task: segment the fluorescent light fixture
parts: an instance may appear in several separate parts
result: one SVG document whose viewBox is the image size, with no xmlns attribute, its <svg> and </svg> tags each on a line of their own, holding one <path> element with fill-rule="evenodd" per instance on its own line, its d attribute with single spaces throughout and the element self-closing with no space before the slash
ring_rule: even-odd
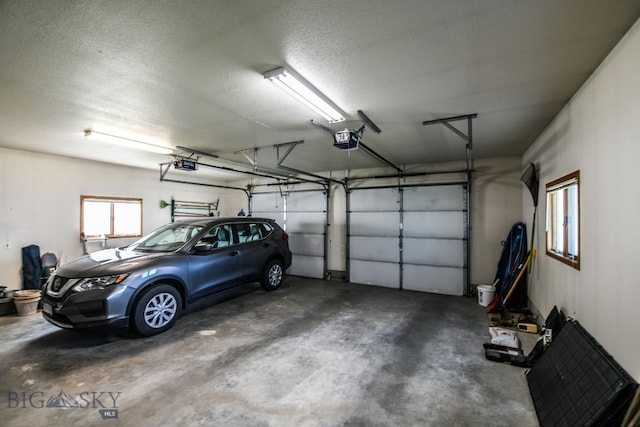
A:
<svg viewBox="0 0 640 427">
<path fill-rule="evenodd" d="M 173 149 L 169 147 L 154 144 L 133 139 L 126 137 L 109 134 L 91 129 L 86 129 L 84 132 L 85 137 L 130 148 L 144 150 L 161 154 L 173 154 Z"/>
<path fill-rule="evenodd" d="M 291 70 L 281 67 L 264 73 L 264 78 L 269 80 L 322 116 L 330 123 L 335 123 L 345 121 L 344 115 L 335 104 L 300 76 Z"/>
</svg>

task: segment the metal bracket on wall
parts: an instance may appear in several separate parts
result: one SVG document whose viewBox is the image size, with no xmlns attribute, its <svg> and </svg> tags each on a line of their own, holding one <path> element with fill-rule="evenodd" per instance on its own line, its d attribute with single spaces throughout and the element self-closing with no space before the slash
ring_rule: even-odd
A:
<svg viewBox="0 0 640 427">
<path fill-rule="evenodd" d="M 259 149 L 257 148 L 252 148 L 250 149 L 244 149 L 235 151 L 234 154 L 242 154 L 249 162 L 253 167 L 255 172 L 258 168 L 257 163 L 257 154 Z M 251 158 L 248 153 L 252 153 L 252 154 Z"/>
<path fill-rule="evenodd" d="M 447 118 L 437 119 L 425 121 L 422 122 L 423 126 L 434 124 L 442 124 L 453 132 L 467 142 L 467 148 L 472 149 L 471 120 L 477 118 L 477 114 L 474 114 L 455 116 Z M 468 128 L 468 133 L 466 134 L 450 124 L 452 121 L 467 120 Z"/>
</svg>

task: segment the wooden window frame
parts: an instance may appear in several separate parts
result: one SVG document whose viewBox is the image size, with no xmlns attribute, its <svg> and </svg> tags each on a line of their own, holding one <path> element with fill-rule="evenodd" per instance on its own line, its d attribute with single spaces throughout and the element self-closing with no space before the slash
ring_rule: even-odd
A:
<svg viewBox="0 0 640 427">
<path fill-rule="evenodd" d="M 547 214 L 546 218 L 545 241 L 546 255 L 574 268 L 580 270 L 581 257 L 580 236 L 580 171 L 578 170 L 550 182 L 546 185 L 545 194 Z M 576 192 L 575 221 L 569 221 L 569 188 L 576 185 Z M 576 233 L 577 247 L 576 246 L 577 254 L 573 254 L 569 253 L 569 237 L 572 231 Z M 561 233 L 562 243 L 562 250 L 558 249 L 556 237 Z M 561 214 L 562 224 L 557 223 L 558 214 Z M 575 229 L 570 230 L 573 224 Z M 557 211 L 562 208 L 562 212 Z M 561 200 L 557 199 L 562 196 Z"/>
<path fill-rule="evenodd" d="M 117 197 L 81 195 L 80 206 L 80 228 L 81 238 L 90 239 L 99 239 L 104 237 L 103 236 L 93 235 L 86 235 L 84 228 L 85 220 L 84 205 L 85 201 L 92 201 L 110 202 L 110 232 L 104 236 L 107 238 L 133 238 L 142 237 L 143 223 L 143 199 L 141 198 Z M 114 225 L 115 219 L 114 204 L 119 202 L 138 203 L 140 207 L 139 230 L 137 233 L 131 234 L 114 234 Z"/>
</svg>

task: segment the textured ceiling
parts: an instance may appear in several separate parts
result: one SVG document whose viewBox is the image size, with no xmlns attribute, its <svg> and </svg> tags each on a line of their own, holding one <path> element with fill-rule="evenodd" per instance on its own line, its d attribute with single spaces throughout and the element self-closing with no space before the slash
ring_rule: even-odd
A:
<svg viewBox="0 0 640 427">
<path fill-rule="evenodd" d="M 428 0 L 192 1 L 118 1 L 6 0 L 0 4 L 0 146 L 152 168 L 169 157 L 86 141 L 82 131 L 89 128 L 127 135 L 134 134 L 212 153 L 236 162 L 248 163 L 238 150 L 257 148 L 258 166 L 273 168 L 277 160 L 274 144 L 303 140 L 286 159 L 285 165 L 311 172 L 381 166 L 377 161 L 360 150 L 349 153 L 333 148 L 331 136 L 309 123 L 312 118 L 335 130 L 361 127 L 356 111 L 362 109 L 383 131 L 378 135 L 365 129 L 364 143 L 396 165 L 446 161 L 465 158 L 464 141 L 442 126 L 421 126 L 424 120 L 478 113 L 473 123 L 474 158 L 522 154 L 640 16 L 640 3 L 636 0 Z M 283 65 L 295 69 L 347 113 L 347 122 L 332 126 L 262 77 L 264 72 Z"/>
</svg>

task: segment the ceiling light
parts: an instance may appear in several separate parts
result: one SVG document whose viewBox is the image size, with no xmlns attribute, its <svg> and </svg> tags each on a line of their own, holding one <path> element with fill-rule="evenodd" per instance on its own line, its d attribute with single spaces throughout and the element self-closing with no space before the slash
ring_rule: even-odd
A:
<svg viewBox="0 0 640 427">
<path fill-rule="evenodd" d="M 114 135 L 101 132 L 90 129 L 86 129 L 84 132 L 85 137 L 122 146 L 129 148 L 144 150 L 161 154 L 169 154 L 173 153 L 173 149 L 169 147 L 154 144 L 133 139 L 121 136 Z"/>
<path fill-rule="evenodd" d="M 344 115 L 336 105 L 308 82 L 291 70 L 280 67 L 264 74 L 264 78 L 268 79 L 286 91 L 291 95 L 315 111 L 323 117 L 330 123 L 340 122 L 345 120 Z"/>
</svg>

